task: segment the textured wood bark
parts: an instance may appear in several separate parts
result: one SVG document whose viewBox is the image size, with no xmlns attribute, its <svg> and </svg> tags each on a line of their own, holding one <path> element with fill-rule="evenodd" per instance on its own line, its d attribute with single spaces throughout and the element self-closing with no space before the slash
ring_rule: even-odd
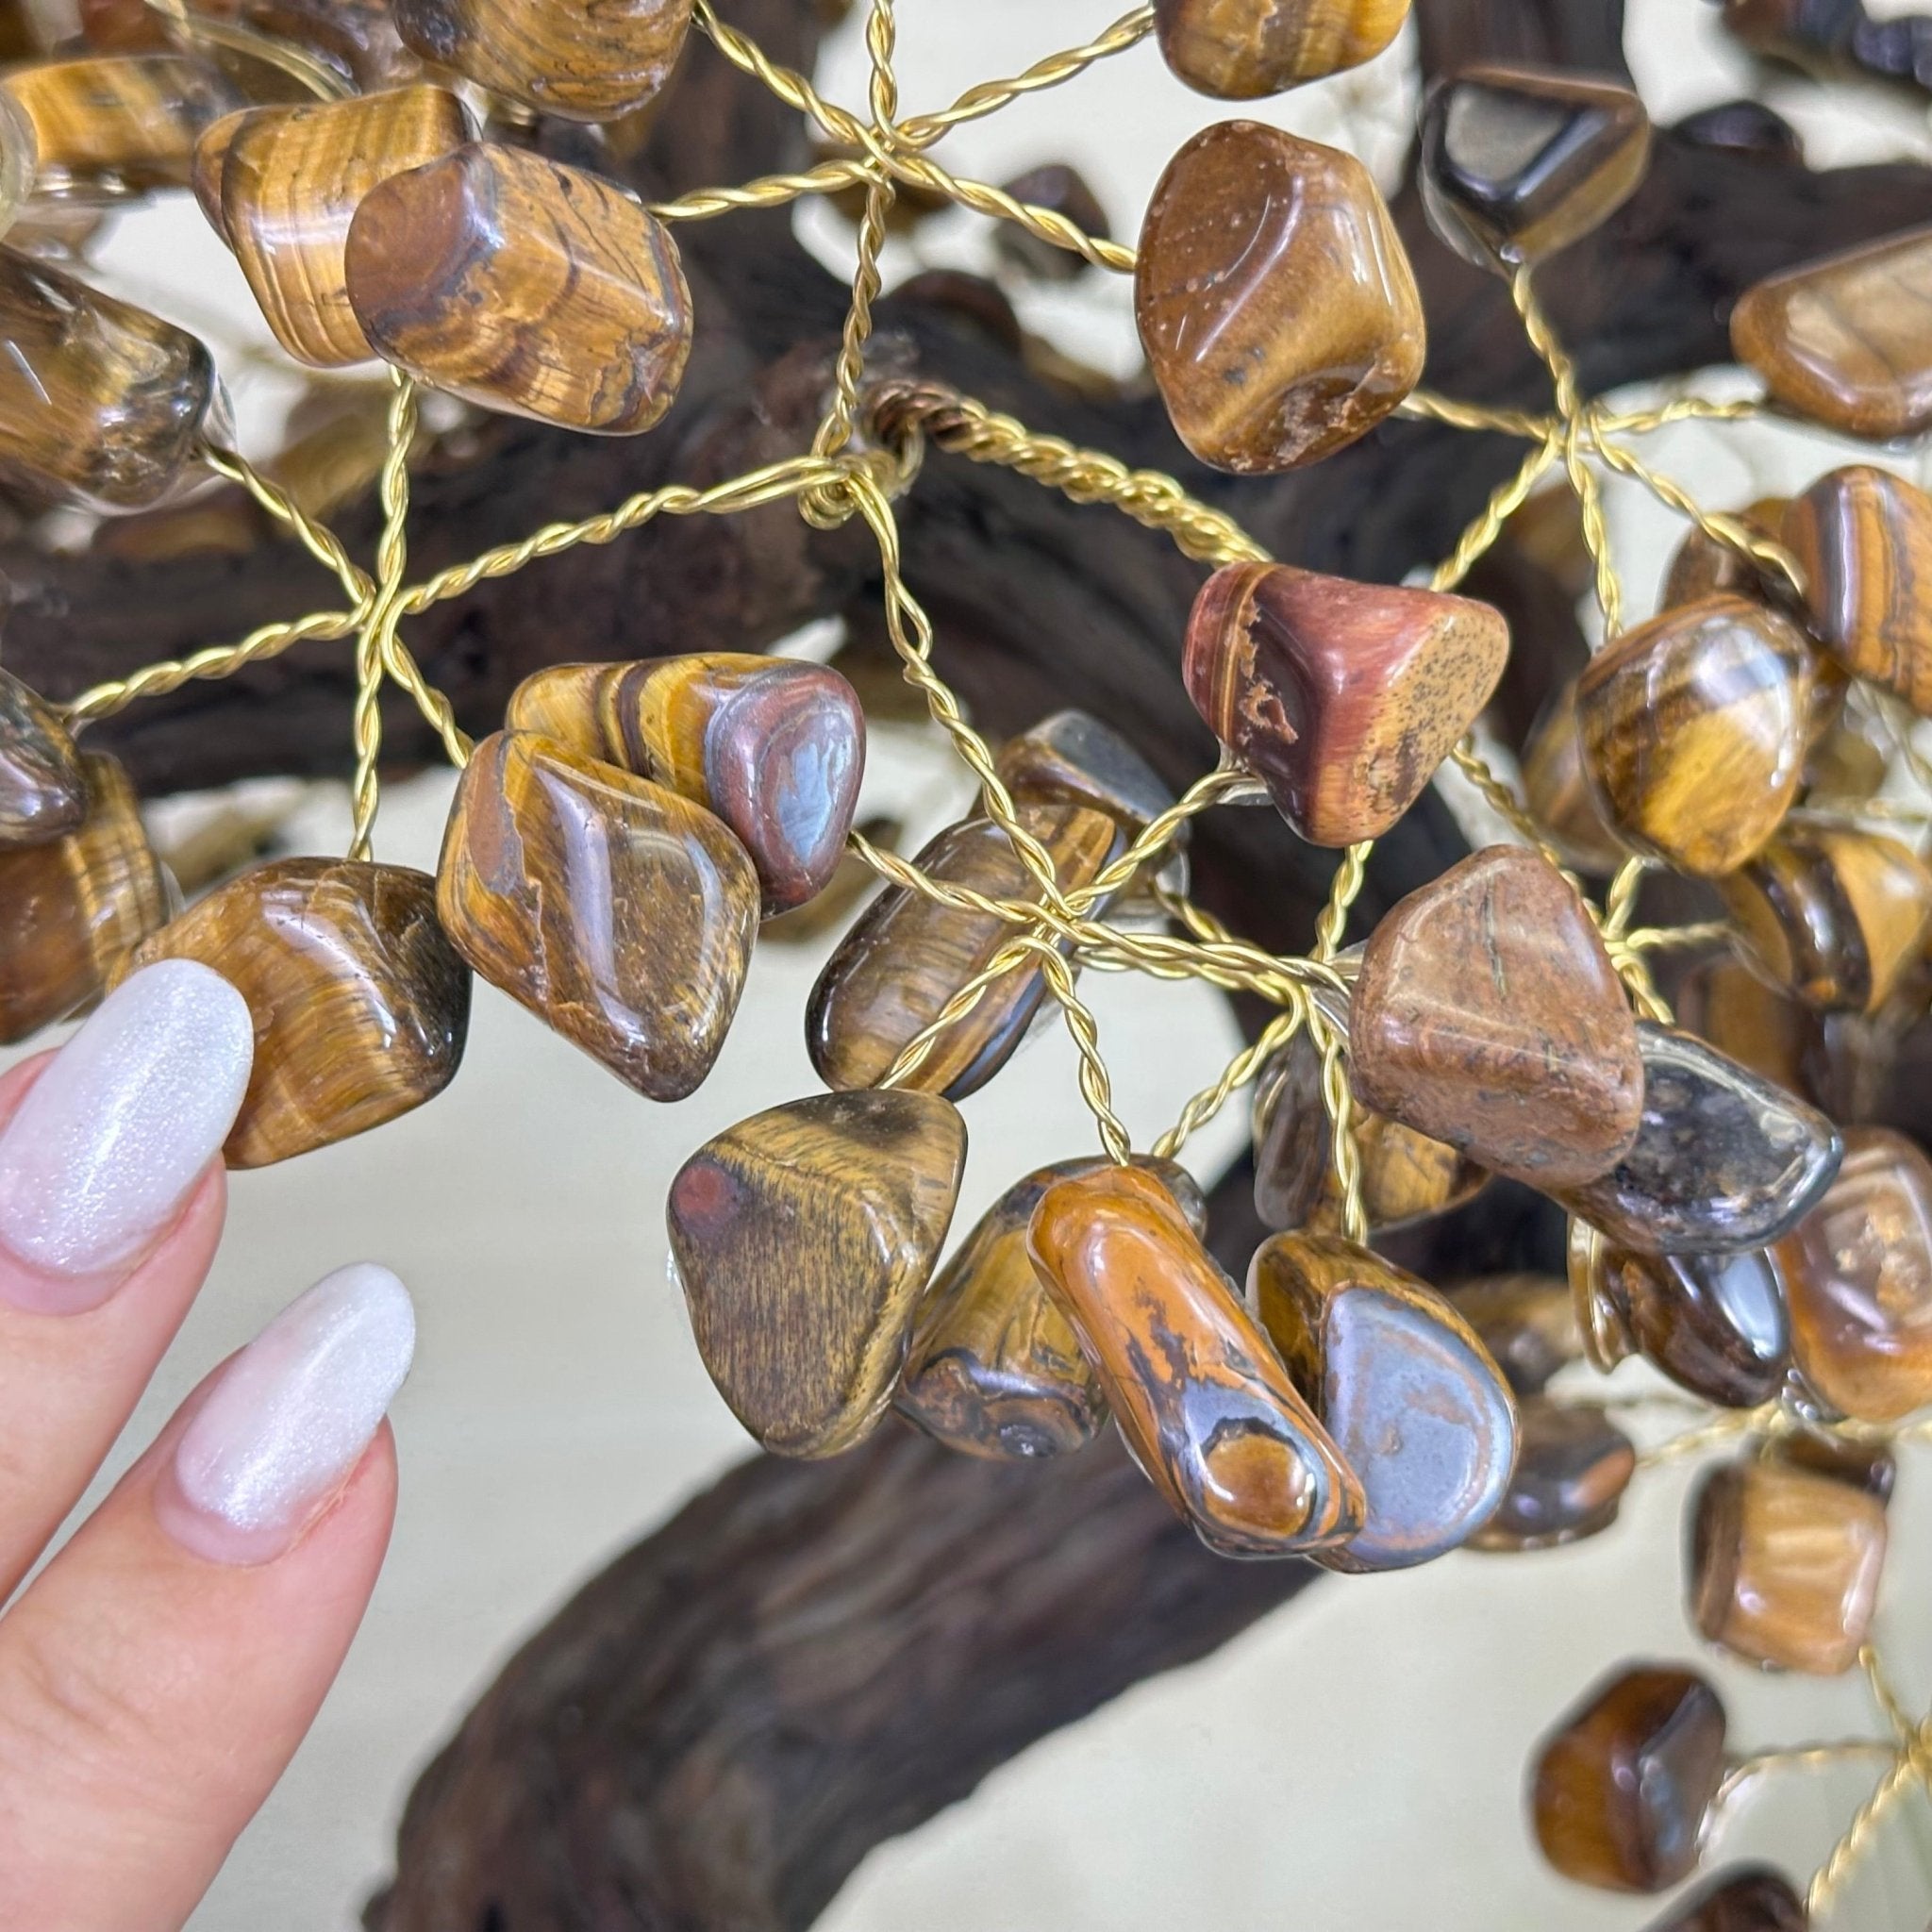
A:
<svg viewBox="0 0 1932 1932">
<path fill-rule="evenodd" d="M 549 1932 L 590 1926 L 774 1931 L 806 1926 L 868 1849 L 968 1792 L 996 1764 L 1149 1674 L 1206 1653 L 1304 1585 L 1301 1564 L 1231 1564 L 1207 1557 L 1110 1442 L 1049 1465 L 1015 1469 L 948 1455 L 892 1424 L 847 1457 L 811 1465 L 753 1459 L 614 1564 L 533 1638 L 426 1773 L 407 1809 L 394 1887 L 368 1913 L 380 1932 Z M 939 625 L 939 666 L 992 731 L 1022 727 L 1075 694 L 1180 783 L 1210 762 L 1212 742 L 1181 697 L 1183 620 L 1202 575 L 1160 538 L 1008 475 L 933 455 L 902 513 L 908 577 Z M 411 523 L 413 565 L 426 571 L 672 479 L 707 482 L 798 449 L 820 406 L 844 291 L 796 247 L 782 211 L 681 229 L 698 327 L 682 396 L 661 427 L 639 442 L 581 440 L 514 423 L 488 429 L 482 459 L 421 477 Z M 1591 391 L 1724 360 L 1724 311 L 1744 286 L 1777 267 L 1932 218 L 1932 172 L 1907 164 L 1811 174 L 1775 117 L 1740 106 L 1661 133 L 1646 187 L 1544 277 L 1546 301 Z M 471 730 L 489 730 L 525 673 L 560 658 L 758 647 L 812 615 L 845 612 L 861 631 L 875 602 L 876 564 L 859 530 L 815 536 L 784 506 L 728 521 L 678 520 L 486 586 L 411 623 L 408 640 Z M 1310 474 L 1235 484 L 1189 461 L 1153 401 L 1069 390 L 941 277 L 882 307 L 874 363 L 941 378 L 1038 427 L 1176 474 L 1290 561 L 1387 582 L 1442 554 L 1518 454 L 1506 441 L 1393 422 Z M 0 547 L 12 591 L 8 666 L 55 696 L 330 599 L 328 583 L 290 545 L 267 541 L 252 552 L 148 565 Z M 151 793 L 262 772 L 340 773 L 349 760 L 347 652 L 308 646 L 242 677 L 140 707 L 98 730 Z M 803 131 L 705 46 L 695 45 L 630 179 L 658 193 L 798 164 Z M 1498 284 L 1433 242 L 1409 192 L 1395 202 L 1431 323 L 1430 381 L 1472 398 L 1539 404 L 1548 392 Z M 1220 811 L 1197 826 L 1195 874 L 1202 899 L 1265 943 L 1305 945 L 1332 858 L 1298 844 L 1272 811 Z M 1508 57 L 1623 72 L 1618 0 L 1417 0 L 1427 67 Z M 1503 1184 L 1454 1217 L 1389 1243 L 1417 1272 L 1548 1260 L 1549 1219 Z M 1578 651 L 1574 624 L 1545 573 L 1507 552 L 1486 566 L 1480 585 L 1549 648 L 1518 653 L 1502 695 L 1515 729 Z M 1377 850 L 1364 920 L 1462 855 L 1461 840 L 1430 795 Z M 734 0 L 728 13 L 782 61 L 808 69 L 818 30 L 810 0 Z M 1261 1236 L 1239 1169 L 1212 1199 L 1216 1252 L 1238 1268 Z M 419 720 L 394 708 L 389 744 L 398 763 L 436 755 Z M 366 557 L 376 526 L 367 508 L 342 532 Z M 550 128 L 559 158 L 585 159 L 580 131 Z"/>
</svg>

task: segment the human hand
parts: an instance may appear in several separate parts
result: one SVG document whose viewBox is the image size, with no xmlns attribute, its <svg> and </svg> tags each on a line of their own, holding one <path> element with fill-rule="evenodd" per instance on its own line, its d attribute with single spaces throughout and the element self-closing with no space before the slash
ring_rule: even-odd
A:
<svg viewBox="0 0 1932 1932">
<path fill-rule="evenodd" d="M 364 1611 L 391 1528 L 395 1489 L 394 1446 L 383 1416 L 409 1364 L 415 1328 L 408 1297 L 393 1274 L 363 1263 L 330 1274 L 200 1384 L 138 1462 L 0 1619 L 0 1925 L 33 1932 L 149 1932 L 183 1923 L 313 1720 Z M 220 1151 L 251 1076 L 252 1024 L 240 994 L 208 968 L 176 959 L 132 974 L 65 1045 L 0 1077 L 0 1603 L 15 1591 L 103 1460 L 207 1275 L 223 1226 L 226 1191 Z"/>
</svg>

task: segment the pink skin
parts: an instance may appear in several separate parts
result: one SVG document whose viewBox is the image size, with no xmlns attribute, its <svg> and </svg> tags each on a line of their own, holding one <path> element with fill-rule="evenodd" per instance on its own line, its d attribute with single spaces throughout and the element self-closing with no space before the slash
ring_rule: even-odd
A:
<svg viewBox="0 0 1932 1932">
<path fill-rule="evenodd" d="M 64 1932 L 168 1932 L 183 1923 L 311 1723 L 361 1618 L 387 1544 L 394 1509 L 395 1449 L 386 1422 L 314 1464 L 314 1486 L 284 1485 L 282 1518 L 242 1528 L 189 1500 L 176 1469 L 179 1446 L 238 1357 L 207 1378 L 126 1475 L 0 1619 L 0 1925 L 58 1926 Z M 20 1583 L 93 1475 L 200 1289 L 222 1232 L 226 1183 L 219 1159 L 211 1161 L 143 1248 L 82 1282 L 35 1270 L 0 1249 L 0 1602 Z M 45 1055 L 0 1075 L 0 1132 L 52 1060 Z"/>
</svg>

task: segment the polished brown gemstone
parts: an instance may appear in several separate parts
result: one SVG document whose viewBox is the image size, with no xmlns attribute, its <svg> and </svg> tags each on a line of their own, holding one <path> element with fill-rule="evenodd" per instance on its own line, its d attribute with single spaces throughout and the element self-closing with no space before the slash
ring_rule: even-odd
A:
<svg viewBox="0 0 1932 1932">
<path fill-rule="evenodd" d="M 1735 357 L 1763 376 L 1773 399 L 1797 415 L 1850 435 L 1884 441 L 1917 435 L 1932 425 L 1932 228 L 1917 228 L 1781 272 L 1748 289 L 1731 312 L 1730 334 Z"/>
<path fill-rule="evenodd" d="M 1179 149 L 1157 186 L 1142 226 L 1135 276 L 1136 319 L 1152 371 L 1179 437 L 1201 460 L 1241 475 L 1277 471 L 1311 462 L 1357 439 L 1388 415 L 1420 381 L 1424 355 L 1424 316 L 1412 274 L 1382 198 L 1363 165 L 1351 156 L 1252 122 L 1235 121 L 1207 128 Z"/>
<path fill-rule="evenodd" d="M 1846 1129 L 1843 1165 L 1821 1203 L 1775 1249 L 1790 1313 L 1793 1357 L 1804 1378 L 1826 1403 L 1846 1415 L 1879 1423 L 1895 1421 L 1932 1401 L 1932 1164 L 1915 1143 L 1889 1129 L 1862 1126 Z"/>
<path fill-rule="evenodd" d="M 675 1100 L 694 1091 L 717 1058 L 741 991 L 758 920 L 758 879 L 741 845 L 716 818 L 675 793 L 534 733 L 498 733 L 477 745 L 458 788 L 438 873 L 438 912 L 455 946 L 476 971 L 649 1098 Z"/>
<path fill-rule="evenodd" d="M 1808 629 L 1850 672 L 1890 688 L 1919 713 L 1932 715 L 1932 610 L 1922 590 L 1932 571 L 1932 495 L 1892 473 L 1863 464 L 1831 471 L 1792 502 L 1784 519 L 1783 537 L 1804 572 Z"/>
<path fill-rule="evenodd" d="M 1896 1482 L 1896 1459 L 1887 1442 L 1861 1441 L 1839 1435 L 1821 1425 L 1793 1428 L 1772 1439 L 1770 1456 L 1810 1473 L 1851 1485 L 1883 1504 L 1889 1503 Z"/>
<path fill-rule="evenodd" d="M 1814 1008 L 1877 1011 L 1924 956 L 1932 909 L 1932 872 L 1905 843 L 1889 836 L 1826 820 L 1793 816 L 1757 858 L 1721 883 L 1723 899 L 1745 949 L 1774 981 Z"/>
<path fill-rule="evenodd" d="M 79 756 L 65 726 L 54 709 L 20 680 L 0 669 L 0 848 L 41 844 L 78 830 L 88 812 L 88 789 Z"/>
<path fill-rule="evenodd" d="M 1549 863 L 1532 851 L 1498 845 L 1473 855 L 1391 908 L 1365 944 L 1349 1016 L 1351 1084 L 1362 1104 L 1468 1153 L 1483 1165 L 1541 1185 L 1572 1185 L 1602 1174 L 1629 1148 L 1641 1120 L 1643 1072 L 1634 1023 L 1613 967 L 1574 891 Z"/>
<path fill-rule="evenodd" d="M 1606 1531 L 1616 1522 L 1621 1500 L 1636 1470 L 1636 1450 L 1629 1439 L 1595 1405 L 1561 1403 L 1539 1396 L 1524 1401 L 1519 1409 L 1517 1461 L 1508 1487 L 1495 1511 L 1469 1540 L 1469 1547 L 1496 1553 L 1516 1553 L 1565 1545 Z"/>
<path fill-rule="evenodd" d="M 1449 1296 L 1457 1312 L 1472 1326 L 1519 1397 L 1539 1395 L 1557 1373 L 1581 1357 L 1583 1345 L 1570 1283 L 1560 1277 L 1526 1273 L 1479 1276 L 1453 1285 Z"/>
<path fill-rule="evenodd" d="M 1782 988 L 1774 986 L 1727 952 L 1700 962 L 1686 974 L 1674 996 L 1679 1026 L 1704 1040 L 1724 1055 L 1800 1097 L 1811 1097 L 1813 1065 L 1822 1049 L 1820 1017 Z"/>
<path fill-rule="evenodd" d="M 1161 54 L 1175 75 L 1198 92 L 1223 99 L 1254 99 L 1357 66 L 1383 51 L 1393 40 L 1408 11 L 1409 0 L 1156 0 L 1155 16 Z"/>
<path fill-rule="evenodd" d="M 1331 1159 L 1332 1129 L 1322 1095 L 1323 1059 L 1306 1029 L 1270 1058 L 1257 1077 L 1252 1111 L 1257 1212 L 1269 1227 L 1340 1231 L 1342 1194 Z M 1355 1108 L 1351 1120 L 1363 1206 L 1372 1230 L 1387 1231 L 1443 1211 L 1473 1198 L 1488 1178 L 1486 1172 L 1456 1149 L 1384 1116 Z"/>
<path fill-rule="evenodd" d="M 934 1095 L 887 1091 L 817 1095 L 761 1112 L 711 1139 L 681 1167 L 672 1186 L 667 1211 L 671 1244 L 704 1363 L 734 1414 L 764 1447 L 782 1456 L 829 1456 L 850 1446 L 874 1428 L 888 1405 L 916 1308 L 951 1224 L 965 1156 L 967 1131 L 957 1108 Z"/>
<path fill-rule="evenodd" d="M 87 755 L 81 759 L 88 795 L 87 816 L 79 830 L 50 842 L 0 850 L 0 1044 L 11 1043 L 69 1014 L 103 991 L 126 953 L 170 916 L 170 886 L 147 841 L 134 791 L 119 763 L 106 756 Z"/>
<path fill-rule="evenodd" d="M 1725 1714 L 1714 1690 L 1693 1673 L 1661 1664 L 1628 1667 L 1598 1685 L 1543 1742 L 1535 1764 L 1530 1795 L 1533 1825 L 1545 1857 L 1565 1877 L 1612 1890 L 1649 1892 L 1674 1886 L 1695 1867 L 1700 1828 L 1724 1771 Z"/>
<path fill-rule="evenodd" d="M 350 225 L 345 254 L 347 295 L 356 320 L 379 355 L 421 379 L 486 408 L 601 434 L 634 434 L 653 427 L 672 403 L 689 355 L 693 326 L 689 291 L 671 234 L 641 204 L 600 177 L 502 144 L 474 142 L 435 161 L 382 180 L 362 199 Z"/>
<path fill-rule="evenodd" d="M 1004 192 L 1022 204 L 1060 214 L 1084 233 L 1097 240 L 1108 240 L 1110 231 L 1106 212 L 1088 182 L 1073 166 L 1052 163 L 1031 169 L 1003 184 Z M 1022 273 L 1041 280 L 1059 282 L 1075 279 L 1089 265 L 1081 255 L 1045 241 L 1011 221 L 996 224 L 993 238 L 996 254 Z"/>
<path fill-rule="evenodd" d="M 1690 1591 L 1691 1617 L 1704 1637 L 1751 1662 L 1814 1674 L 1836 1675 L 1852 1667 L 1870 1631 L 1887 1546 L 1887 1517 L 1883 1502 L 1848 1485 L 1783 1462 L 1749 1457 L 1710 1472 L 1693 1499 Z"/>
<path fill-rule="evenodd" d="M 1636 1349 L 1670 1378 L 1705 1400 L 1721 1407 L 1751 1408 L 1772 1400 L 1782 1387 L 1790 1362 L 1790 1329 L 1781 1279 L 1773 1257 L 1762 1248 L 1726 1255 L 1656 1255 L 1606 1244 L 1600 1254 L 1600 1281 L 1611 1309 Z"/>
<path fill-rule="evenodd" d="M 1674 1904 L 1662 1918 L 1652 1923 L 1645 1932 L 1806 1932 L 1809 1922 L 1804 1902 L 1784 1875 L 1762 1865 L 1727 1868 Z"/>
<path fill-rule="evenodd" d="M 1554 695 L 1535 724 L 1524 745 L 1521 766 L 1524 796 L 1537 825 L 1563 863 L 1578 871 L 1600 874 L 1612 874 L 1630 854 L 1608 825 L 1585 771 L 1583 747 L 1577 724 L 1576 686 L 1568 683 Z"/>
<path fill-rule="evenodd" d="M 1335 1236 L 1288 1233 L 1271 1237 L 1253 1257 L 1248 1282 L 1250 1301 L 1288 1369 L 1361 1484 L 1366 1505 L 1362 1526 L 1343 1547 L 1321 1558 L 1337 1569 L 1365 1571 L 1410 1567 L 1456 1549 L 1494 1512 L 1507 1487 L 1516 1454 L 1516 1410 L 1507 1386 L 1474 1332 L 1441 1294 L 1366 1250 Z"/>
<path fill-rule="evenodd" d="M 1660 610 L 1692 604 L 1713 595 L 1729 593 L 1756 599 L 1764 598 L 1768 584 L 1757 564 L 1746 553 L 1693 525 L 1672 558 L 1659 600 Z M 1756 536 L 1772 541 L 1778 541 L 1789 500 L 1782 497 L 1763 497 L 1734 515 Z M 1782 578 L 1772 580 L 1782 591 Z"/>
<path fill-rule="evenodd" d="M 1262 780 L 1277 807 L 1302 838 L 1336 847 L 1382 835 L 1405 813 L 1491 697 L 1508 655 L 1508 632 L 1501 614 L 1481 602 L 1424 590 L 1366 584 L 1278 565 L 1241 562 L 1220 569 L 1199 593 L 1189 622 L 1182 674 L 1192 703 L 1217 737 Z"/>
<path fill-rule="evenodd" d="M 1363 1523 L 1362 1489 L 1291 1380 L 1264 1335 L 1162 1184 L 1138 1168 L 1116 1168 L 1060 1180 L 1047 1190 L 1035 1210 L 1029 1236 L 1031 1257 L 1080 1335 L 1130 1449 L 1154 1484 L 1212 1550 L 1229 1556 L 1276 1556 L 1335 1546 L 1354 1534 Z"/>
<path fill-rule="evenodd" d="M 839 863 L 853 819 L 864 762 L 865 723 L 857 694 L 840 673 L 814 663 L 749 654 L 708 653 L 627 663 L 558 665 L 532 675 L 511 694 L 507 728 L 537 730 L 658 783 L 711 810 L 735 832 L 758 872 L 766 917 L 801 905 L 822 889 Z"/>
<path fill-rule="evenodd" d="M 1106 1397 L 1068 1317 L 1033 1267 L 1026 1241 L 1034 1208 L 1055 1181 L 1105 1168 L 1104 1158 L 1066 1160 L 1030 1174 L 1000 1196 L 932 1281 L 921 1305 L 895 1402 L 899 1410 L 948 1447 L 997 1459 L 1024 1459 L 1073 1452 L 1089 1442 L 1108 1420 Z M 1197 1236 L 1206 1232 L 1206 1203 L 1193 1178 L 1172 1161 L 1136 1158 L 1172 1193 Z"/>
<path fill-rule="evenodd" d="M 34 127 L 42 186 L 57 173 L 74 183 L 144 189 L 185 186 L 189 181 L 195 142 L 206 125 L 243 105 L 238 91 L 218 70 L 191 56 L 169 52 L 127 57 L 85 57 L 39 62 L 10 71 L 2 84 L 25 113 Z"/>
<path fill-rule="evenodd" d="M 910 890 L 894 887 L 875 898 L 835 952 L 813 989 L 807 1013 L 807 1040 L 814 1066 L 827 1085 L 841 1090 L 874 1086 L 891 1070 L 902 1051 L 1007 944 L 1016 928 L 992 915 L 948 908 Z M 1024 961 L 989 986 L 974 1007 L 944 1029 L 907 1084 L 958 1099 L 977 1090 L 1011 1058 L 1045 991 L 1038 965 Z M 916 863 L 929 876 L 995 897 L 1038 903 L 1041 891 L 1003 830 L 991 820 L 975 817 L 945 828 L 919 854 Z M 1112 820 L 1076 806 L 1018 804 L 1018 821 L 1047 849 L 1063 891 L 1084 885 L 1122 848 L 1122 835 Z"/>
<path fill-rule="evenodd" d="M 357 861 L 296 858 L 271 861 L 229 881 L 142 942 L 126 960 L 126 972 L 170 957 L 195 959 L 220 973 L 245 998 L 256 1025 L 251 1081 L 224 1152 L 231 1168 L 258 1168 L 379 1126 L 433 1098 L 455 1077 L 467 1038 L 471 975 L 437 923 L 434 879 L 412 869 Z"/>
<path fill-rule="evenodd" d="M 0 235 L 11 226 L 20 208 L 33 190 L 38 165 L 38 150 L 32 124 L 12 95 L 0 87 Z"/>
<path fill-rule="evenodd" d="M 277 341 L 298 360 L 324 368 L 369 360 L 375 353 L 349 308 L 343 251 L 355 209 L 376 182 L 452 152 L 468 138 L 464 112 L 456 96 L 441 88 L 420 85 L 340 101 L 257 108 L 216 124 L 208 136 L 214 149 L 205 169 L 197 154 L 198 177 L 218 171 L 222 233 L 232 248 Z"/>
<path fill-rule="evenodd" d="M 1624 1245 L 1647 1253 L 1718 1256 L 1761 1247 L 1787 1233 L 1816 1204 L 1837 1171 L 1843 1148 L 1834 1124 L 1820 1112 L 1689 1034 L 1642 1021 L 1637 1028 L 1644 1076 L 1642 1113 L 1637 1137 L 1610 1169 L 1591 1182 L 1549 1189 L 1569 1211 Z"/>
<path fill-rule="evenodd" d="M 1622 635 L 1591 659 L 1577 682 L 1576 712 L 1585 770 L 1607 823 L 1632 847 L 1696 875 L 1717 876 L 1736 870 L 1767 843 L 1795 798 L 1803 769 L 1812 677 L 1810 649 L 1794 625 L 1764 606 L 1730 593 L 1673 608 Z"/>
<path fill-rule="evenodd" d="M 97 291 L 56 268 L 0 247 L 0 477 L 33 496 L 66 497 L 103 510 L 136 509 L 154 504 L 178 480 L 192 460 L 218 393 L 211 358 L 200 341 L 158 317 Z"/>
<path fill-rule="evenodd" d="M 666 82 L 675 65 L 691 16 L 691 0 L 601 0 L 598 6 L 554 6 L 542 0 L 394 0 L 394 23 L 405 43 L 424 58 L 541 113 L 587 121 L 612 121 L 645 105 Z"/>
<path fill-rule="evenodd" d="M 1593 231 L 1635 192 L 1648 168 L 1652 129 L 1641 99 L 1626 87 L 1529 67 L 1470 66 L 1436 82 L 1424 103 L 1420 171 L 1424 208 L 1437 234 L 1478 265 L 1508 267 L 1541 260 Z"/>
</svg>

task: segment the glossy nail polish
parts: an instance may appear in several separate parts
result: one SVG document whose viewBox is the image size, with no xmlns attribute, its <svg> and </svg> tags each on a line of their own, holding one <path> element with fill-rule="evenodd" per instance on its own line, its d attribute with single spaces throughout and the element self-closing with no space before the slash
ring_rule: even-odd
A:
<svg viewBox="0 0 1932 1932">
<path fill-rule="evenodd" d="M 192 960 L 165 960 L 132 975 L 109 996 L 43 1070 L 0 1136 L 0 1296 L 41 1312 L 80 1312 L 106 1299 L 127 1269 L 166 1229 L 229 1131 L 246 1089 L 253 1053 L 253 1028 L 245 1001 L 221 975 Z"/>
<path fill-rule="evenodd" d="M 415 1340 L 414 1313 L 408 1292 L 393 1273 L 372 1263 L 356 1263 L 334 1272 L 293 1302 L 225 1366 L 178 1440 L 156 1492 L 157 1512 L 169 1534 L 191 1552 L 216 1562 L 251 1564 L 271 1560 L 291 1547 L 359 1462 L 409 1369 Z"/>
</svg>

